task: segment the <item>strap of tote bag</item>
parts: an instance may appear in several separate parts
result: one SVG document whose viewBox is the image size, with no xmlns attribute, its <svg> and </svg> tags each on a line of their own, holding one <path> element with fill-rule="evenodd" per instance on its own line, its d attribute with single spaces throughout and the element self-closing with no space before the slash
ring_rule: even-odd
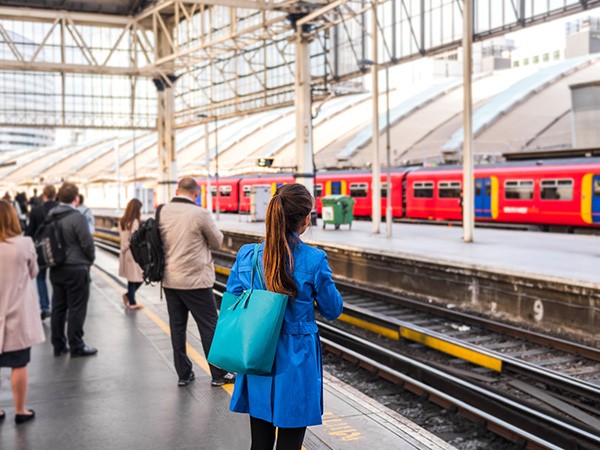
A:
<svg viewBox="0 0 600 450">
<path fill-rule="evenodd" d="M 261 244 L 255 244 L 254 249 L 252 267 L 251 278 L 250 289 L 253 289 L 254 274 L 256 273 L 260 281 L 261 289 L 267 290 L 265 285 L 260 266 L 258 260 L 258 252 Z"/>
</svg>

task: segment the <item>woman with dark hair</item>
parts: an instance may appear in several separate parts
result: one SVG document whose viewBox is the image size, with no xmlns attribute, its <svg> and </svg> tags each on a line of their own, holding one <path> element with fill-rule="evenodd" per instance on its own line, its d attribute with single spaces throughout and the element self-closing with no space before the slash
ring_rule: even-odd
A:
<svg viewBox="0 0 600 450">
<path fill-rule="evenodd" d="M 323 383 L 321 349 L 315 317 L 315 303 L 322 316 L 331 321 L 342 313 L 343 301 L 332 279 L 332 273 L 324 251 L 304 244 L 299 237 L 309 226 L 314 199 L 304 186 L 295 183 L 280 186 L 268 205 L 266 221 L 266 238 L 257 255 L 262 264 L 265 282 L 268 290 L 289 296 L 281 334 L 278 341 L 273 372 L 268 375 L 238 375 L 229 409 L 235 412 L 248 413 L 250 418 L 252 450 L 273 449 L 277 427 L 277 450 L 292 450 L 301 449 L 307 426 L 322 424 L 323 409 Z M 237 295 L 250 288 L 261 289 L 259 277 L 254 277 L 254 285 L 250 286 L 254 245 L 249 243 L 240 249 L 228 280 L 227 291 Z"/>
<path fill-rule="evenodd" d="M 5 200 L 0 200 L 0 287 L 0 357 L 0 367 L 8 367 L 12 368 L 11 381 L 15 410 L 15 420 L 18 425 L 36 417 L 34 411 L 25 409 L 27 390 L 27 365 L 30 361 L 31 346 L 44 341 L 44 334 L 40 319 L 40 312 L 36 295 L 31 280 L 37 275 L 38 269 L 36 253 L 31 238 L 22 236 L 22 231 L 16 211 L 10 203 Z M 0 410 L 0 421 L 5 419 L 6 413 Z"/>
<path fill-rule="evenodd" d="M 136 303 L 135 294 L 143 282 L 142 275 L 142 271 L 140 267 L 133 258 L 130 247 L 130 240 L 131 236 L 139 227 L 141 220 L 141 212 L 142 204 L 139 200 L 134 198 L 128 202 L 123 217 L 119 220 L 120 244 L 119 271 L 119 276 L 126 278 L 128 282 L 128 290 L 122 296 L 125 307 L 132 310 L 143 308 L 143 306 Z"/>
</svg>

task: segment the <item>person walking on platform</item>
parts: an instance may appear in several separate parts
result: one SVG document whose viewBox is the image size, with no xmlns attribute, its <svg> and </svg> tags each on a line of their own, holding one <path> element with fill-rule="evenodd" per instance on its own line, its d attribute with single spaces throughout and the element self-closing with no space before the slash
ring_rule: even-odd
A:
<svg viewBox="0 0 600 450">
<path fill-rule="evenodd" d="M 77 210 L 83 214 L 86 219 L 91 234 L 93 235 L 95 232 L 95 219 L 92 212 L 84 203 L 84 196 L 80 194 L 79 197 L 79 202 L 77 206 Z"/>
<path fill-rule="evenodd" d="M 280 186 L 270 201 L 267 209 L 266 224 L 266 238 L 258 252 L 258 260 L 262 262 L 265 283 L 268 290 L 289 296 L 281 334 L 278 340 L 273 371 L 268 375 L 248 375 L 238 374 L 230 406 L 231 411 L 250 414 L 252 450 L 273 449 L 277 429 L 277 450 L 301 450 L 307 426 L 322 424 L 323 404 L 323 383 L 321 349 L 314 309 L 315 301 L 322 316 L 330 321 L 342 314 L 343 300 L 332 279 L 332 273 L 324 251 L 304 244 L 299 237 L 309 226 L 314 199 L 303 185 L 295 183 Z M 252 262 L 255 244 L 247 244 L 240 248 L 227 283 L 227 292 L 237 295 L 248 289 L 261 289 L 259 277 L 254 277 L 254 285 L 251 285 Z"/>
<path fill-rule="evenodd" d="M 79 197 L 76 184 L 65 182 L 58 191 L 58 198 L 61 203 L 49 212 L 48 217 L 59 216 L 58 221 L 67 249 L 67 259 L 63 264 L 50 268 L 50 278 L 53 288 L 51 322 L 52 343 L 55 356 L 62 356 L 70 351 L 72 356 L 89 356 L 97 353 L 97 349 L 89 347 L 83 341 L 84 332 L 83 328 L 86 316 L 90 290 L 90 267 L 95 258 L 95 249 L 93 239 L 86 220 L 82 214 L 76 214 Z M 68 330 L 68 347 L 65 335 L 65 326 L 66 322 Z"/>
<path fill-rule="evenodd" d="M 0 357 L 0 367 L 8 367 L 12 368 L 11 381 L 15 410 L 15 420 L 17 424 L 27 422 L 35 417 L 35 411 L 25 409 L 27 390 L 27 365 L 30 360 L 31 347 L 44 341 L 44 333 L 39 317 L 39 308 L 30 281 L 36 276 L 38 269 L 36 252 L 32 240 L 28 237 L 20 236 L 22 232 L 17 214 L 11 204 L 4 200 L 0 200 L 0 287 Z M 5 411 L 0 410 L 0 422 L 6 418 Z"/>
<path fill-rule="evenodd" d="M 49 212 L 59 204 L 56 200 L 56 188 L 52 185 L 46 185 L 42 192 L 42 204 L 33 208 L 30 214 L 30 218 L 28 226 L 24 235 L 34 238 L 36 233 L 43 223 Z M 47 272 L 47 268 L 40 268 L 36 278 L 37 287 L 39 298 L 41 313 L 41 319 L 43 320 L 50 317 L 50 304 L 48 290 L 46 280 Z"/>
<path fill-rule="evenodd" d="M 178 385 L 185 386 L 195 378 L 191 362 L 186 353 L 186 336 L 188 313 L 191 313 L 198 326 L 204 352 L 208 355 L 212 342 L 217 319 L 216 302 L 213 293 L 215 275 L 211 249 L 218 249 L 222 243 L 223 235 L 216 226 L 209 211 L 194 204 L 199 187 L 193 178 L 186 177 L 179 181 L 175 197 L 161 208 L 158 217 L 159 227 L 165 255 L 165 269 L 162 283 L 166 298 L 174 357 L 174 365 L 179 378 Z M 213 387 L 233 382 L 236 376 L 211 365 L 210 366 Z"/>
<path fill-rule="evenodd" d="M 119 276 L 127 279 L 128 283 L 128 292 L 123 294 L 123 301 L 126 308 L 133 310 L 142 308 L 142 306 L 136 303 L 135 294 L 143 282 L 142 271 L 140 267 L 133 258 L 130 247 L 130 239 L 132 234 L 138 229 L 141 222 L 141 214 L 142 204 L 139 200 L 134 198 L 128 202 L 123 217 L 119 220 L 120 244 L 119 267 Z"/>
<path fill-rule="evenodd" d="M 16 195 L 13 203 L 17 213 L 20 222 L 21 228 L 24 232 L 27 226 L 28 216 L 29 213 L 28 208 L 28 202 L 26 194 L 23 192 L 21 192 Z"/>
</svg>

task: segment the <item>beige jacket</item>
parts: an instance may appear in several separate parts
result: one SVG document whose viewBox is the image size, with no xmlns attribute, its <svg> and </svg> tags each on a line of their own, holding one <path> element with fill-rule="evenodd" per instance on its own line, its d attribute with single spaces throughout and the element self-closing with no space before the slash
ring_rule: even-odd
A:
<svg viewBox="0 0 600 450">
<path fill-rule="evenodd" d="M 222 245 L 223 235 L 216 226 L 208 210 L 197 206 L 189 199 L 185 197 L 176 197 L 161 209 L 159 217 L 159 227 L 165 253 L 165 271 L 163 279 L 163 287 L 168 288 L 186 290 L 212 287 L 215 280 L 214 268 L 211 249 L 217 249 Z"/>
<path fill-rule="evenodd" d="M 32 280 L 38 273 L 37 257 L 31 237 L 17 236 L 0 243 L 0 354 L 24 349 L 44 341 L 45 339 L 41 321 L 37 295 Z"/>
<path fill-rule="evenodd" d="M 130 239 L 132 234 L 138 229 L 140 224 L 137 220 L 134 220 L 131 230 L 120 230 L 120 244 L 119 267 L 119 276 L 125 278 L 129 282 L 143 282 L 142 275 L 142 271 L 140 267 L 133 258 L 130 248 Z"/>
</svg>

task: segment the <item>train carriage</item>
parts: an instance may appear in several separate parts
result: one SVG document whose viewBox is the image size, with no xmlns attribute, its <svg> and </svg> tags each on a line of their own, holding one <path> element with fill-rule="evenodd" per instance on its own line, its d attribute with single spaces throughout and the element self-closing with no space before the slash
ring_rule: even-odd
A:
<svg viewBox="0 0 600 450">
<path fill-rule="evenodd" d="M 225 178 L 219 178 L 218 185 L 216 180 L 211 180 L 212 210 L 214 212 L 216 211 L 217 203 L 217 188 L 219 193 L 218 202 L 220 212 L 238 212 L 240 200 L 239 195 L 239 190 L 240 178 L 229 177 Z M 199 187 L 199 191 L 196 203 L 203 207 L 207 207 L 207 184 L 206 179 L 197 179 Z"/>
<path fill-rule="evenodd" d="M 279 185 L 289 183 L 293 183 L 295 178 L 290 174 L 280 174 L 272 175 L 268 174 L 263 176 L 247 177 L 241 179 L 239 188 L 240 196 L 239 213 L 250 214 L 250 195 L 252 186 L 269 186 L 272 196 Z"/>
<path fill-rule="evenodd" d="M 600 158 L 581 158 L 579 159 L 514 162 L 476 167 L 474 171 L 474 211 L 476 220 L 481 221 L 548 226 L 587 227 L 600 227 Z M 462 220 L 462 168 L 458 166 L 442 166 L 438 167 L 395 168 L 392 175 L 392 216 L 397 219 L 443 220 L 458 221 Z M 372 213 L 372 178 L 369 171 L 324 171 L 318 173 L 315 179 L 316 212 L 321 213 L 321 198 L 326 195 L 349 195 L 355 199 L 354 212 L 355 217 L 370 218 Z M 219 211 L 250 213 L 250 192 L 253 185 L 268 185 L 273 193 L 279 185 L 294 182 L 292 174 L 265 174 L 255 176 L 222 178 L 219 182 Z M 387 188 L 387 174 L 381 173 L 381 212 L 385 215 Z M 206 181 L 200 178 L 199 204 L 206 205 Z M 216 188 L 214 180 L 212 184 L 213 212 L 216 207 Z"/>
<path fill-rule="evenodd" d="M 558 160 L 513 163 L 476 167 L 474 172 L 475 180 L 474 204 L 475 220 L 480 221 L 493 221 L 507 223 L 566 226 L 596 226 L 600 221 L 600 158 L 588 158 L 577 160 L 562 161 Z M 462 184 L 462 171 L 459 167 L 453 168 L 418 168 L 407 175 L 406 190 L 406 217 L 433 220 L 460 220 L 462 216 L 461 200 Z"/>
<path fill-rule="evenodd" d="M 323 172 L 317 175 L 315 186 L 315 191 L 317 195 L 317 211 L 320 215 L 321 211 L 320 193 L 324 196 L 329 195 L 350 195 L 354 200 L 354 217 L 371 217 L 372 211 L 372 177 L 369 171 L 352 171 L 332 172 Z M 395 169 L 391 176 L 393 193 L 392 196 L 392 213 L 393 217 L 401 217 L 403 213 L 402 202 L 402 183 L 405 173 L 404 169 Z M 385 214 L 385 209 L 387 205 L 387 175 L 381 174 L 381 208 L 382 214 Z"/>
</svg>

